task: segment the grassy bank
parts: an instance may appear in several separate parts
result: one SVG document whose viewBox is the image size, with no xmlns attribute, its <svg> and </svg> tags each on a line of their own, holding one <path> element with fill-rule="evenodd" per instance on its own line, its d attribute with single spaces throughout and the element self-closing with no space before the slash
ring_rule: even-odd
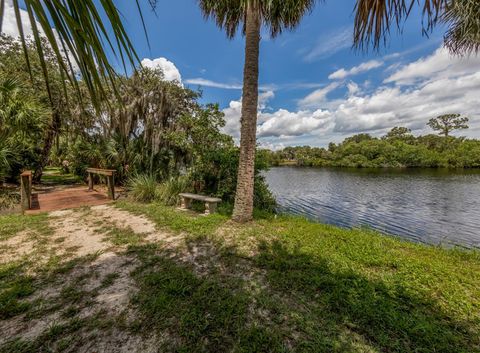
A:
<svg viewBox="0 0 480 353">
<path fill-rule="evenodd" d="M 212 242 L 221 255 L 217 262 L 225 267 L 226 273 L 245 270 L 245 279 L 231 283 L 225 273 L 213 273 L 204 280 L 219 282 L 220 293 L 200 292 L 189 288 L 185 296 L 171 295 L 176 305 L 186 305 L 189 309 L 184 313 L 175 311 L 172 316 L 180 320 L 192 310 L 211 315 L 205 324 L 219 325 L 219 333 L 207 331 L 201 333 L 212 340 L 218 335 L 232 341 L 230 345 L 248 351 L 254 348 L 269 351 L 292 351 L 431 352 L 472 352 L 480 350 L 480 257 L 478 253 L 444 249 L 405 242 L 364 230 L 346 230 L 291 217 L 267 218 L 245 226 L 232 225 L 225 216 L 195 217 L 161 206 L 124 203 L 119 206 L 135 213 L 145 214 L 159 226 L 177 232 L 187 232 L 192 239 Z M 147 295 L 141 305 L 148 318 L 157 315 L 155 303 L 157 295 Z M 158 289 L 150 281 L 152 276 L 163 276 L 158 272 L 148 272 L 139 281 L 155 294 Z M 225 308 L 215 307 L 213 312 L 205 304 L 213 302 L 220 306 L 231 301 L 234 306 Z M 182 284 L 171 278 L 181 292 Z M 242 327 L 247 323 L 246 328 L 238 329 L 239 319 Z M 190 326 L 185 334 L 192 335 Z"/>
<path fill-rule="evenodd" d="M 0 217 L 0 240 L 14 244 L 15 234 L 29 232 L 36 249 L 33 254 L 0 266 L 0 328 L 21 322 L 31 328 L 33 320 L 55 321 L 36 337 L 27 335 L 13 338 L 0 345 L 0 352 L 85 351 L 120 351 L 121 347 L 140 352 L 480 352 L 480 253 L 471 251 L 449 250 L 406 242 L 365 230 L 347 230 L 292 217 L 265 217 L 247 225 L 233 224 L 223 215 L 202 216 L 159 205 L 118 202 L 115 208 L 100 210 L 81 209 L 62 216 L 25 218 L 20 216 Z M 82 244 L 74 242 L 85 232 L 90 239 L 101 239 L 92 255 L 72 256 Z M 124 306 L 113 305 L 113 310 L 105 299 L 118 296 L 120 288 L 129 289 Z M 62 232 L 65 225 L 73 224 L 74 237 Z M 16 268 L 21 276 L 13 275 Z"/>
</svg>

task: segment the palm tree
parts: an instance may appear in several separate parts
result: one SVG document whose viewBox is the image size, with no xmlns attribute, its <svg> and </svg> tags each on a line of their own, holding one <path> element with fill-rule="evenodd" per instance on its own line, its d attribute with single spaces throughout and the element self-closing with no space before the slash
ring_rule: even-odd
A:
<svg viewBox="0 0 480 353">
<path fill-rule="evenodd" d="M 241 24 L 246 39 L 241 125 L 240 156 L 233 219 L 238 222 L 246 222 L 252 220 L 253 210 L 254 178 L 254 170 L 256 146 L 256 132 L 258 101 L 258 91 L 260 34 L 262 23 L 268 28 L 272 37 L 276 36 L 286 29 L 292 29 L 296 27 L 306 13 L 310 12 L 316 1 L 312 0 L 290 0 L 286 1 L 272 0 L 199 0 L 200 7 L 206 18 L 213 18 L 218 26 L 226 31 L 228 38 L 234 38 Z"/>
<path fill-rule="evenodd" d="M 381 43 L 386 41 L 386 37 L 389 33 L 392 25 L 400 29 L 401 25 L 408 17 L 414 5 L 424 4 L 422 8 L 425 20 L 423 24 L 423 30 L 425 34 L 434 28 L 439 22 L 447 25 L 448 29 L 445 35 L 445 45 L 454 54 L 464 55 L 480 52 L 480 8 L 478 0 L 423 0 L 423 2 L 419 0 L 357 0 L 355 11 L 354 47 L 366 49 L 371 45 L 377 50 Z"/>
<path fill-rule="evenodd" d="M 28 150 L 34 148 L 36 137 L 40 136 L 46 124 L 46 112 L 38 101 L 31 96 L 23 94 L 24 90 L 21 84 L 18 80 L 4 77 L 0 77 L 0 181 L 2 181 L 11 166 L 12 162 L 16 162 L 17 157 L 23 154 Z"/>
<path fill-rule="evenodd" d="M 33 36 L 41 63 L 48 93 L 50 94 L 50 90 L 48 77 L 49 73 L 45 61 L 45 50 L 42 44 L 42 35 L 46 38 L 57 59 L 65 79 L 69 81 L 79 90 L 77 83 L 77 72 L 85 83 L 95 106 L 99 106 L 100 99 L 105 93 L 104 87 L 106 83 L 114 87 L 116 73 L 109 61 L 107 51 L 111 51 L 120 58 L 124 66 L 138 63 L 138 58 L 123 25 L 120 15 L 113 0 L 103 0 L 99 2 L 94 0 L 23 0 L 24 7 L 29 17 L 29 22 L 32 28 Z M 30 60 L 27 47 L 27 42 L 23 29 L 20 0 L 12 0 L 17 24 L 26 59 L 27 65 L 30 71 Z M 0 0 L 0 34 L 5 13 L 5 0 Z M 139 0 L 135 0 L 141 16 L 143 22 Z M 148 0 L 153 7 L 157 0 Z M 106 16 L 106 21 L 100 15 L 101 11 Z"/>
</svg>

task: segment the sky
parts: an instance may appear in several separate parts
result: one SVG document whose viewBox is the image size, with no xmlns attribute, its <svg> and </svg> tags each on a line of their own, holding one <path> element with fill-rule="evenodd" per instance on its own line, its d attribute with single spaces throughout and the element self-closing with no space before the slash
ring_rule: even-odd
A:
<svg viewBox="0 0 480 353">
<path fill-rule="evenodd" d="M 470 117 L 470 129 L 461 131 L 457 135 L 480 139 L 480 55 L 465 58 L 453 57 L 442 46 L 442 37 L 445 29 L 440 27 L 427 36 L 422 35 L 420 13 L 414 11 L 400 33 L 394 30 L 381 51 L 359 52 L 352 49 L 354 0 L 327 0 L 317 4 L 313 12 L 307 15 L 295 31 L 284 33 L 274 39 L 270 38 L 267 29 L 262 30 L 260 62 L 260 97 L 257 133 L 259 144 L 272 149 L 301 145 L 326 146 L 330 142 L 341 142 L 345 137 L 360 133 L 368 133 L 374 136 L 382 136 L 395 125 L 409 127 L 415 135 L 433 132 L 426 125 L 429 119 L 445 113 L 459 113 Z M 143 13 L 148 33 L 149 45 L 134 1 L 118 0 L 117 5 L 136 50 L 144 66 L 162 68 L 166 79 L 178 81 L 186 87 L 203 90 L 202 103 L 218 103 L 225 114 L 226 125 L 223 131 L 239 139 L 244 53 L 244 37 L 239 33 L 232 41 L 210 20 L 204 19 L 196 0 L 159 0 L 155 14 L 149 7 L 147 0 L 143 0 Z M 18 34 L 11 6 L 12 0 L 7 0 L 3 32 L 12 35 Z M 112 57 L 113 64 L 120 69 L 117 60 Z"/>
</svg>

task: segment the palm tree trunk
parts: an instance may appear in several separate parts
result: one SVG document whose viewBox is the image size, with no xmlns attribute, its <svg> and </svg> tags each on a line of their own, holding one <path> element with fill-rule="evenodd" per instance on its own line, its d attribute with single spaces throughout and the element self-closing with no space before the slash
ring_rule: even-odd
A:
<svg viewBox="0 0 480 353">
<path fill-rule="evenodd" d="M 254 172 L 256 145 L 256 131 L 258 99 L 259 59 L 260 35 L 261 23 L 260 14 L 255 1 L 248 1 L 246 21 L 246 41 L 243 92 L 242 105 L 241 130 L 240 153 L 235 203 L 232 220 L 239 222 L 247 222 L 252 220 L 253 214 L 254 182 Z"/>
</svg>

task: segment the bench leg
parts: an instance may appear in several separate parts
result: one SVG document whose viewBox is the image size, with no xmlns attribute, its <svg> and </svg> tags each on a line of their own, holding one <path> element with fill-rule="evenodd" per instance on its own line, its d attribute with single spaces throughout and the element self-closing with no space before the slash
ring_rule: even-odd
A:
<svg viewBox="0 0 480 353">
<path fill-rule="evenodd" d="M 181 208 L 184 209 L 190 209 L 191 207 L 191 199 L 190 199 L 183 197 L 182 196 L 181 204 Z"/>
<path fill-rule="evenodd" d="M 216 212 L 217 204 L 217 203 L 206 202 L 205 205 L 205 215 L 209 215 L 214 213 Z"/>
</svg>

